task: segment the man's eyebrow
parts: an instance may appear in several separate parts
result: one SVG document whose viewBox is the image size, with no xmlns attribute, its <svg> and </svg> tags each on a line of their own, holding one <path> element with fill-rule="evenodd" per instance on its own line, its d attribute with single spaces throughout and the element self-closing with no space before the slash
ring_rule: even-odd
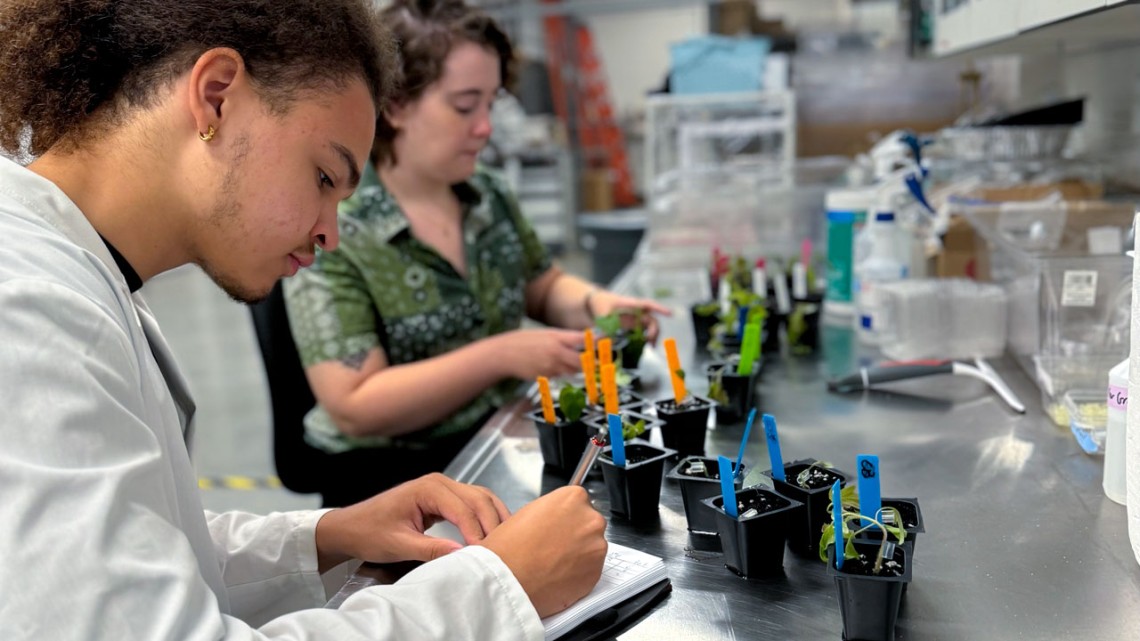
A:
<svg viewBox="0 0 1140 641">
<path fill-rule="evenodd" d="M 344 161 L 348 168 L 349 182 L 349 186 L 354 191 L 359 184 L 361 177 L 357 162 L 351 151 L 339 143 L 334 142 L 330 145 Z"/>
</svg>

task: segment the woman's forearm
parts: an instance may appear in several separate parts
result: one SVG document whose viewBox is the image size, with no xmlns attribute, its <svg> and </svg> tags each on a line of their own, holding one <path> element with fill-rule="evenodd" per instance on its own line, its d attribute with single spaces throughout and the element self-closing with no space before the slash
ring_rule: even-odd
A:
<svg viewBox="0 0 1140 641">
<path fill-rule="evenodd" d="M 338 402 L 323 404 L 343 433 L 352 436 L 397 436 L 414 432 L 439 422 L 469 403 L 487 389 L 508 376 L 495 358 L 494 337 L 480 340 L 442 355 L 413 363 L 384 367 L 371 375 Z"/>
<path fill-rule="evenodd" d="M 528 305 L 532 312 L 531 316 L 549 325 L 571 329 L 585 329 L 593 324 L 592 310 L 587 306 L 600 290 L 595 285 L 577 277 L 563 273 L 557 273 L 541 292 L 533 292 L 538 300 L 532 305 Z M 528 287 L 528 304 L 532 292 Z"/>
</svg>

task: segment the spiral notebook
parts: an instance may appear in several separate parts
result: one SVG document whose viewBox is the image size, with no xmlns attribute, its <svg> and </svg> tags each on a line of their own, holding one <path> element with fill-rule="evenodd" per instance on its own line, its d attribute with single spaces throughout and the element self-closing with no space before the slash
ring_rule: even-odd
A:
<svg viewBox="0 0 1140 641">
<path fill-rule="evenodd" d="M 545 641 L 553 641 L 566 635 L 599 613 L 618 605 L 647 590 L 667 581 L 665 566 L 661 558 L 610 541 L 601 578 L 593 590 L 565 611 L 542 620 L 545 630 Z"/>
</svg>

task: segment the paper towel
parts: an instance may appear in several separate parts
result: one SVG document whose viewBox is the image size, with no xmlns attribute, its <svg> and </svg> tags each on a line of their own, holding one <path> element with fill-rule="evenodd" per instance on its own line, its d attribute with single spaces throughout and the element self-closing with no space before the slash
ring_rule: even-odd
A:
<svg viewBox="0 0 1140 641">
<path fill-rule="evenodd" d="M 1140 402 L 1129 403 L 1127 412 L 1126 441 L 1126 489 L 1129 538 L 1136 558 L 1140 564 Z M 1131 337 L 1129 383 L 1129 398 L 1140 398 L 1140 329 L 1140 296 L 1135 295 L 1135 286 L 1140 283 L 1140 260 L 1134 260 L 1133 269 L 1133 288 L 1131 323 Z M 1136 234 L 1136 252 L 1140 254 L 1140 234 Z M 1140 214 L 1134 221 L 1134 230 L 1140 226 Z"/>
</svg>

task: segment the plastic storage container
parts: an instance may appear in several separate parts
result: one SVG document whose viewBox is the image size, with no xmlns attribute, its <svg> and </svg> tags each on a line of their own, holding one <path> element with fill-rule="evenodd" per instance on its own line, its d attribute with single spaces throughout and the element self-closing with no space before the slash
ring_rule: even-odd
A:
<svg viewBox="0 0 1140 641">
<path fill-rule="evenodd" d="M 948 358 L 954 359 L 999 357 L 1005 350 L 1006 343 L 1008 299 L 1003 288 L 994 284 L 983 284 L 964 279 L 916 279 L 883 284 L 879 288 L 886 328 L 882 348 L 885 355 L 895 360 L 909 360 L 927 358 Z"/>
<path fill-rule="evenodd" d="M 865 227 L 857 241 L 857 246 L 862 246 L 857 253 L 855 298 L 858 317 L 856 325 L 860 340 L 866 344 L 879 345 L 888 331 L 882 298 L 878 289 L 883 284 L 900 280 L 905 277 L 905 265 L 897 255 L 898 244 L 897 239 L 898 233 L 893 212 L 876 212 L 873 223 Z M 865 258 L 860 258 L 865 252 Z"/>
<path fill-rule="evenodd" d="M 1129 360 L 1126 359 L 1110 370 L 1107 394 L 1107 423 L 1105 445 L 1105 459 L 1103 489 L 1108 498 L 1120 504 L 1127 504 L 1125 474 L 1128 390 L 1129 372 Z"/>
<path fill-rule="evenodd" d="M 1081 449 L 1090 455 L 1103 455 L 1106 436 L 1108 417 L 1104 394 L 1097 390 L 1087 389 L 1073 389 L 1066 392 L 1062 398 L 1062 403 L 1053 406 L 1050 410 L 1053 420 L 1059 424 L 1067 423 Z"/>
<path fill-rule="evenodd" d="M 1015 226 L 1007 216 L 1003 223 L 1003 208 L 997 205 L 957 206 L 985 241 L 992 280 L 1005 288 L 1009 300 L 1008 321 L 1008 351 L 1038 384 L 1045 409 L 1059 426 L 1072 427 L 1062 399 L 1069 390 L 1094 391 L 1103 404 L 1109 370 L 1129 355 L 1132 260 L 1124 255 L 1090 255 L 1089 250 L 1089 230 L 1116 226 L 1122 238 L 1127 236 L 1133 220 L 1133 205 L 1089 201 L 1041 205 L 1036 223 L 1029 208 L 1019 208 Z M 1059 217 L 1058 208 L 1065 213 L 1056 248 L 1052 248 Z"/>
<path fill-rule="evenodd" d="M 853 285 L 854 273 L 854 236 L 865 222 L 868 210 L 872 208 L 875 192 L 870 189 L 841 189 L 828 191 L 825 197 L 825 205 L 827 213 L 827 285 L 824 303 L 824 315 L 850 316 L 854 311 Z"/>
</svg>

